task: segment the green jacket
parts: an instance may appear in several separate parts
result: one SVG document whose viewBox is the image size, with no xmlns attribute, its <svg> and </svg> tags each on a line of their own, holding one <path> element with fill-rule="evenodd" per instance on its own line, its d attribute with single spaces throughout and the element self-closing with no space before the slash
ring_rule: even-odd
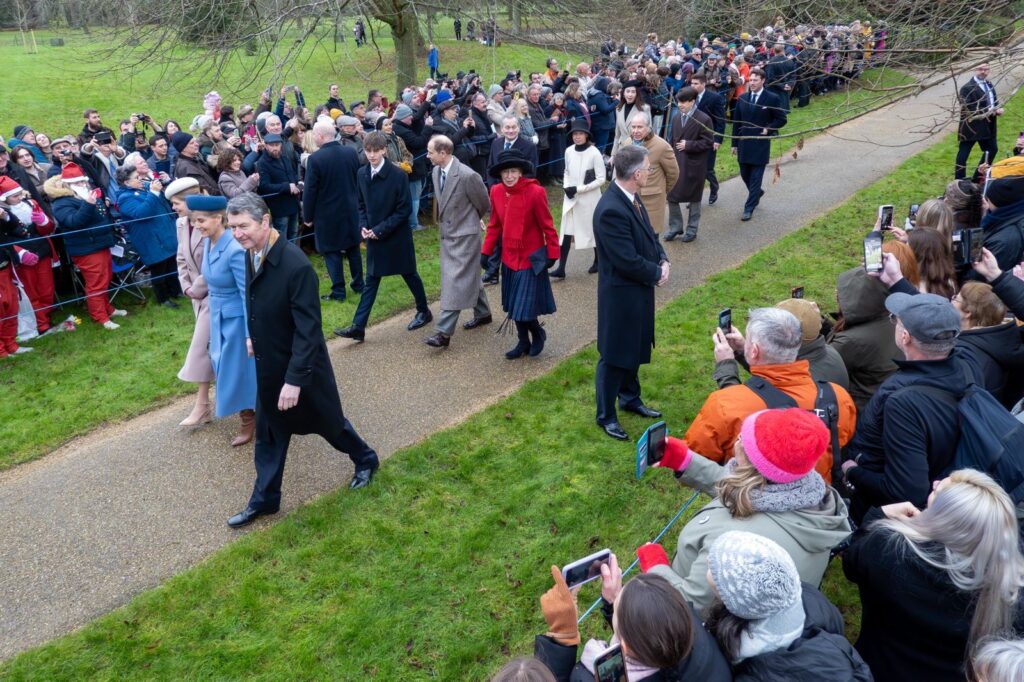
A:
<svg viewBox="0 0 1024 682">
<path fill-rule="evenodd" d="M 682 580 L 674 583 L 699 612 L 709 607 L 715 598 L 706 579 L 708 548 L 718 536 L 730 530 L 740 530 L 755 533 L 775 541 L 791 555 L 802 580 L 817 588 L 827 567 L 831 549 L 852 533 L 846 506 L 835 489 L 829 487 L 821 504 L 817 507 L 793 511 L 756 513 L 744 519 L 735 519 L 717 497 L 701 510 L 688 522 L 679 535 L 677 550 L 671 568 Z M 724 467 L 694 452 L 687 469 L 676 476 L 682 484 L 715 496 L 715 485 L 725 472 Z"/>
</svg>

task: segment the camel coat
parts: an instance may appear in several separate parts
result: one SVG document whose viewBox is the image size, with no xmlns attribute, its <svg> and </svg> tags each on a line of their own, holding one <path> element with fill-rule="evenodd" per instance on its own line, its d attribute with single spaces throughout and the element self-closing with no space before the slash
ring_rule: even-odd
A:
<svg viewBox="0 0 1024 682">
<path fill-rule="evenodd" d="M 645 139 L 644 146 L 648 149 L 651 168 L 646 183 L 640 192 L 640 198 L 648 213 L 652 227 L 656 233 L 660 233 L 666 226 L 667 200 L 668 193 L 675 185 L 679 176 L 679 168 L 673 150 L 665 140 L 652 134 Z"/>
<path fill-rule="evenodd" d="M 480 176 L 468 166 L 453 157 L 447 174 L 443 192 L 439 192 L 437 201 L 440 236 L 441 310 L 454 311 L 472 308 L 476 305 L 482 286 L 479 263 L 482 244 L 482 219 L 490 208 L 489 194 Z M 432 178 L 434 188 L 440 188 L 441 168 L 434 166 Z"/>
<path fill-rule="evenodd" d="M 182 290 L 191 300 L 196 320 L 194 331 L 184 364 L 177 376 L 181 380 L 194 383 L 211 382 L 215 379 L 208 349 L 210 338 L 210 327 L 207 285 L 202 275 L 203 247 L 203 237 L 198 230 L 192 230 L 190 236 L 187 218 L 178 218 L 176 223 L 178 246 L 176 259 L 179 279 Z"/>
<path fill-rule="evenodd" d="M 594 214 L 601 197 L 601 189 L 606 179 L 606 168 L 600 151 L 591 144 L 584 151 L 579 153 L 572 144 L 565 152 L 565 168 L 562 186 L 578 188 L 574 198 L 564 197 L 562 209 L 561 237 L 572 235 L 575 249 L 585 249 L 595 247 L 593 220 Z M 584 185 L 584 178 L 588 170 L 594 170 L 595 179 Z"/>
</svg>

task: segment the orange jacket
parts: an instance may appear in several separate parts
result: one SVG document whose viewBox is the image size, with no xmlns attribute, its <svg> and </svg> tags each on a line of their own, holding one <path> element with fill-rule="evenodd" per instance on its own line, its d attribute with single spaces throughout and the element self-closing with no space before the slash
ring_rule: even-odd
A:
<svg viewBox="0 0 1024 682">
<path fill-rule="evenodd" d="M 764 401 L 745 385 L 734 385 L 711 393 L 687 431 L 685 438 L 690 449 L 720 464 L 733 456 L 733 446 L 740 432 L 743 420 L 752 413 L 766 408 Z M 751 366 L 751 373 L 761 377 L 783 392 L 795 399 L 799 407 L 810 410 L 814 408 L 817 392 L 816 385 L 810 374 L 809 364 L 805 359 L 793 363 Z M 839 406 L 839 442 L 844 446 L 852 437 L 856 424 L 856 408 L 847 391 L 840 386 L 832 383 Z M 831 483 L 832 452 L 830 447 L 814 467 L 827 481 Z"/>
</svg>

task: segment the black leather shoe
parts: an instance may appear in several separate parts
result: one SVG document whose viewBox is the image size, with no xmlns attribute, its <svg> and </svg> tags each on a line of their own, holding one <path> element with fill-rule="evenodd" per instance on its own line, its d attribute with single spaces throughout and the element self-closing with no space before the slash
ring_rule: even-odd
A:
<svg viewBox="0 0 1024 682">
<path fill-rule="evenodd" d="M 741 221 L 749 221 L 752 217 L 752 211 L 744 211 L 744 212 L 741 217 Z"/>
<path fill-rule="evenodd" d="M 379 467 L 379 463 L 367 468 L 357 469 L 355 472 L 349 486 L 351 490 L 355 490 L 363 488 L 369 485 L 376 471 Z"/>
<path fill-rule="evenodd" d="M 329 295 L 322 295 L 321 300 L 326 302 L 329 301 L 335 301 L 340 302 L 345 301 L 345 297 L 337 297 L 333 295 L 327 294 Z"/>
<path fill-rule="evenodd" d="M 229 518 L 227 524 L 232 528 L 239 528 L 251 523 L 260 516 L 277 513 L 278 509 L 270 510 L 265 510 L 255 509 L 248 506 L 245 510 Z"/>
<path fill-rule="evenodd" d="M 436 334 L 425 339 L 424 343 L 429 346 L 437 348 L 445 348 L 449 346 L 450 342 L 450 337 L 440 332 L 436 333 Z"/>
<path fill-rule="evenodd" d="M 695 240 L 697 236 L 697 231 L 687 231 L 681 239 L 682 242 L 687 243 L 691 242 Z"/>
<path fill-rule="evenodd" d="M 169 299 L 164 301 L 159 305 L 172 309 L 176 309 L 180 307 L 177 303 Z"/>
<path fill-rule="evenodd" d="M 481 280 L 484 285 L 494 285 L 498 284 L 498 279 L 497 275 L 491 276 L 484 275 Z"/>
<path fill-rule="evenodd" d="M 662 238 L 664 242 L 670 242 L 674 240 L 680 234 L 677 232 L 665 232 Z"/>
<path fill-rule="evenodd" d="M 629 438 L 627 434 L 618 422 L 610 422 L 601 426 L 607 435 L 617 440 L 625 441 Z"/>
<path fill-rule="evenodd" d="M 709 205 L 714 205 L 717 201 L 718 197 L 718 193 L 713 193 L 709 195 L 708 202 Z"/>
<path fill-rule="evenodd" d="M 491 324 L 493 320 L 492 315 L 488 315 L 481 317 L 475 318 L 463 324 L 463 328 L 466 330 L 471 330 L 481 326 Z"/>
<path fill-rule="evenodd" d="M 414 318 L 407 327 L 407 330 L 412 331 L 421 328 L 434 319 L 433 318 L 432 314 L 429 310 L 425 312 L 418 312 Z"/>
<path fill-rule="evenodd" d="M 340 337 L 352 339 L 358 342 L 363 342 L 365 337 L 365 330 L 357 327 L 353 325 L 345 328 L 335 329 L 334 334 Z"/>
<path fill-rule="evenodd" d="M 648 418 L 656 419 L 662 417 L 662 413 L 645 405 L 641 405 L 636 407 L 626 407 L 622 409 L 639 415 Z"/>
</svg>

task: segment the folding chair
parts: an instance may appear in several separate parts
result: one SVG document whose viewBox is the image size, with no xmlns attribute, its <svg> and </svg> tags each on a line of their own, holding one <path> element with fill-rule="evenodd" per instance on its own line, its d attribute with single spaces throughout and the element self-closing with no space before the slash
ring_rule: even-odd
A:
<svg viewBox="0 0 1024 682">
<path fill-rule="evenodd" d="M 146 267 L 140 256 L 124 235 L 115 233 L 115 246 L 111 248 L 112 256 L 112 274 L 111 289 L 109 299 L 112 305 L 119 293 L 124 292 L 142 302 L 146 302 L 146 297 L 141 288 L 143 281 L 148 282 L 148 273 L 145 277 L 141 276 Z"/>
</svg>

